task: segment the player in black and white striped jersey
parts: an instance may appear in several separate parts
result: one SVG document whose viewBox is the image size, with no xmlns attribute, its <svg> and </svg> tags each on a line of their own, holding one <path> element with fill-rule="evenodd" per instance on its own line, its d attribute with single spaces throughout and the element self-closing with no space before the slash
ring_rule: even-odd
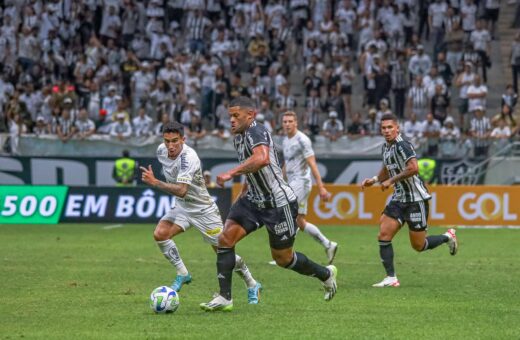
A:
<svg viewBox="0 0 520 340">
<path fill-rule="evenodd" d="M 210 302 L 200 304 L 201 308 L 208 311 L 228 311 L 232 309 L 231 286 L 231 276 L 235 263 L 235 245 L 244 237 L 265 225 L 268 232 L 272 257 L 279 266 L 296 271 L 300 274 L 318 278 L 322 283 L 325 290 L 325 301 L 331 300 L 336 293 L 336 267 L 332 265 L 324 267 L 308 259 L 304 254 L 292 251 L 297 227 L 296 220 L 298 212 L 298 205 L 296 196 L 284 179 L 271 135 L 262 124 L 257 124 L 255 120 L 256 108 L 253 100 L 246 97 L 238 97 L 229 104 L 231 131 L 235 135 L 234 144 L 241 165 L 217 176 L 217 184 L 223 186 L 225 182 L 244 174 L 247 181 L 240 196 L 234 203 L 227 217 L 223 233 L 219 237 L 217 268 L 220 291 Z"/>
<path fill-rule="evenodd" d="M 394 270 L 392 240 L 405 222 L 408 223 L 410 240 L 412 247 L 419 252 L 435 248 L 444 243 L 448 243 L 451 256 L 456 254 L 458 246 L 454 228 L 441 235 L 427 236 L 427 222 L 429 210 L 428 202 L 432 197 L 418 175 L 417 156 L 411 143 L 403 139 L 400 133 L 397 117 L 392 114 L 386 114 L 381 119 L 381 132 L 385 139 L 382 151 L 383 157 L 383 166 L 378 176 L 363 180 L 361 185 L 362 189 L 380 182 L 383 191 L 394 185 L 394 191 L 391 200 L 385 208 L 380 221 L 380 229 L 378 237 L 381 259 L 387 275 L 382 281 L 373 285 L 373 287 L 396 287 L 400 285 Z"/>
</svg>

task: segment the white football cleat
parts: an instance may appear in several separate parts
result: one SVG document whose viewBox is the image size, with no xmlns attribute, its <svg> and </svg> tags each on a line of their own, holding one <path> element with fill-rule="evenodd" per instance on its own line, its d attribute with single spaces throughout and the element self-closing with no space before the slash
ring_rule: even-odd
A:
<svg viewBox="0 0 520 340">
<path fill-rule="evenodd" d="M 456 254 L 458 250 L 458 243 L 456 235 L 456 229 L 450 228 L 444 235 L 448 237 L 449 239 L 448 243 L 449 251 L 451 255 L 456 255 Z"/>
<path fill-rule="evenodd" d="M 331 240 L 329 247 L 326 248 L 326 252 L 328 260 L 328 264 L 331 265 L 334 259 L 338 248 L 338 244 L 336 242 L 332 242 Z"/>
<path fill-rule="evenodd" d="M 336 276 L 337 278 L 337 268 L 333 265 L 326 266 L 326 268 L 330 271 L 330 275 L 328 279 L 327 280 L 322 282 L 322 284 L 325 290 L 325 295 L 324 297 L 325 301 L 329 301 L 333 298 L 336 293 L 337 289 Z"/>
<path fill-rule="evenodd" d="M 228 312 L 232 311 L 233 307 L 233 303 L 232 299 L 230 300 L 225 299 L 224 297 L 217 293 L 216 293 L 211 301 L 207 303 L 202 303 L 199 305 L 202 310 L 214 312 L 215 311 L 221 311 Z"/>
<path fill-rule="evenodd" d="M 269 261 L 268 264 L 275 266 L 277 266 L 277 265 L 276 261 L 272 260 L 273 261 Z"/>
<path fill-rule="evenodd" d="M 380 282 L 372 285 L 372 287 L 382 288 L 385 287 L 399 287 L 400 285 L 400 283 L 396 276 L 392 277 L 391 276 L 387 276 Z"/>
</svg>

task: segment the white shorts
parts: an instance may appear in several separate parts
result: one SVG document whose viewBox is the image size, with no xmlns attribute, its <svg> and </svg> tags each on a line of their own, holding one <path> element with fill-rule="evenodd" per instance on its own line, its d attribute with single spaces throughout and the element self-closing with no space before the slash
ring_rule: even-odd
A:
<svg viewBox="0 0 520 340">
<path fill-rule="evenodd" d="M 312 185 L 311 180 L 304 178 L 300 178 L 296 179 L 292 179 L 289 183 L 289 185 L 294 192 L 297 198 L 298 204 L 298 214 L 305 215 L 307 214 L 308 203 L 308 199 L 311 191 Z"/>
<path fill-rule="evenodd" d="M 161 221 L 169 221 L 179 226 L 185 231 L 194 226 L 202 234 L 204 241 L 212 245 L 217 246 L 218 244 L 218 237 L 223 229 L 223 224 L 218 207 L 209 211 L 205 211 L 204 213 L 188 213 L 182 209 L 175 207 L 169 211 L 166 215 L 161 218 Z"/>
</svg>

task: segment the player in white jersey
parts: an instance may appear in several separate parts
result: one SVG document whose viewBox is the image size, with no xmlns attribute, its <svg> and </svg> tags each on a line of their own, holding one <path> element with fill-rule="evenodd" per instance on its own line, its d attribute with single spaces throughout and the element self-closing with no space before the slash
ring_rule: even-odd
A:
<svg viewBox="0 0 520 340">
<path fill-rule="evenodd" d="M 292 111 L 288 111 L 284 113 L 282 123 L 286 136 L 283 141 L 284 167 L 283 169 L 289 185 L 296 194 L 298 202 L 298 216 L 296 221 L 299 229 L 307 233 L 314 238 L 317 242 L 321 243 L 326 250 L 329 264 L 332 264 L 338 247 L 337 243 L 329 240 L 323 234 L 316 226 L 305 219 L 307 212 L 308 204 L 308 200 L 312 186 L 311 173 L 314 178 L 319 190 L 319 195 L 322 200 L 328 201 L 331 195 L 325 188 L 322 182 L 320 174 L 318 170 L 310 139 L 303 133 L 298 130 L 297 114 Z"/>
<path fill-rule="evenodd" d="M 179 291 L 184 284 L 189 284 L 192 278 L 181 258 L 177 247 L 172 238 L 192 227 L 198 229 L 206 242 L 210 243 L 216 252 L 218 238 L 223 229 L 223 223 L 217 206 L 209 194 L 202 175 L 200 159 L 194 150 L 184 143 L 184 126 L 177 122 L 170 122 L 163 127 L 163 136 L 164 142 L 157 148 L 157 157 L 162 166 L 166 182 L 161 181 L 156 178 L 150 165 L 146 168 L 141 167 L 143 182 L 176 196 L 176 205 L 159 222 L 154 232 L 154 238 L 161 251 L 169 262 L 177 268 L 177 275 L 172 285 L 173 290 Z M 240 256 L 236 255 L 235 271 L 243 278 L 248 288 L 248 301 L 252 304 L 258 303 L 260 284 L 254 280 L 245 263 Z"/>
</svg>

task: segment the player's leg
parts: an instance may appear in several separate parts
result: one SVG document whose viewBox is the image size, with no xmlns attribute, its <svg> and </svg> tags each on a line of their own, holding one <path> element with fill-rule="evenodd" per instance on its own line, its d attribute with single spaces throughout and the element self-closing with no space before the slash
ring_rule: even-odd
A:
<svg viewBox="0 0 520 340">
<path fill-rule="evenodd" d="M 232 272 L 236 265 L 236 256 L 234 247 L 239 241 L 249 233 L 261 226 L 260 223 L 255 220 L 255 216 L 252 212 L 252 205 L 247 199 L 243 198 L 236 201 L 231 208 L 223 230 L 218 239 L 217 256 L 217 277 L 219 282 L 220 292 L 208 303 L 199 304 L 201 308 L 208 311 L 228 311 L 232 310 L 232 295 L 231 291 L 232 281 Z"/>
<path fill-rule="evenodd" d="M 399 286 L 399 282 L 396 277 L 393 258 L 394 258 L 394 253 L 392 243 L 393 238 L 400 228 L 402 224 L 403 220 L 401 216 L 402 215 L 398 202 L 391 201 L 386 207 L 380 219 L 380 230 L 378 234 L 379 251 L 381 260 L 387 276 L 380 282 L 373 285 L 373 287 L 385 287 L 392 286 L 396 287 Z"/>
<path fill-rule="evenodd" d="M 406 221 L 409 227 L 409 235 L 412 248 L 419 252 L 420 252 L 435 248 L 445 243 L 449 245 L 450 254 L 455 255 L 457 251 L 458 244 L 454 229 L 449 229 L 445 234 L 427 236 L 427 222 L 429 211 L 428 201 L 420 201 L 409 204 L 406 214 Z"/>
<path fill-rule="evenodd" d="M 329 263 L 331 264 L 335 256 L 337 249 L 337 242 L 332 242 L 323 234 L 319 228 L 305 219 L 308 208 L 308 201 L 311 189 L 311 181 L 294 180 L 289 184 L 297 196 L 298 206 L 298 215 L 296 221 L 298 228 L 308 234 L 325 248 Z"/>
<path fill-rule="evenodd" d="M 154 231 L 154 238 L 159 248 L 165 257 L 176 269 L 177 275 L 172 285 L 172 289 L 179 291 L 184 283 L 189 284 L 192 279 L 181 257 L 178 249 L 175 243 L 172 239 L 175 236 L 183 232 L 188 227 L 179 216 L 175 214 L 173 210 L 172 210 L 160 220 Z"/>
<path fill-rule="evenodd" d="M 293 202 L 281 208 L 267 209 L 263 215 L 262 219 L 268 230 L 272 257 L 278 266 L 292 270 L 302 275 L 317 277 L 322 283 L 326 291 L 325 298 L 328 301 L 332 299 L 336 292 L 336 280 L 337 270 L 335 266 L 331 265 L 324 267 L 314 262 L 302 253 L 294 252 L 292 248 L 295 239 L 296 229 L 295 223 L 297 214 L 297 203 Z"/>
<path fill-rule="evenodd" d="M 255 280 L 246 263 L 240 255 L 235 254 L 235 265 L 234 269 L 235 273 L 241 277 L 245 284 L 248 290 L 248 304 L 258 304 L 260 297 L 260 292 L 262 289 L 262 285 Z M 212 247 L 216 254 L 218 248 L 216 242 Z"/>
<path fill-rule="evenodd" d="M 329 264 L 332 264 L 337 251 L 338 245 L 336 242 L 331 241 L 323 234 L 319 228 L 305 219 L 306 214 L 298 214 L 296 221 L 299 229 L 305 232 L 310 235 L 310 236 L 324 247 L 326 252 Z"/>
</svg>

